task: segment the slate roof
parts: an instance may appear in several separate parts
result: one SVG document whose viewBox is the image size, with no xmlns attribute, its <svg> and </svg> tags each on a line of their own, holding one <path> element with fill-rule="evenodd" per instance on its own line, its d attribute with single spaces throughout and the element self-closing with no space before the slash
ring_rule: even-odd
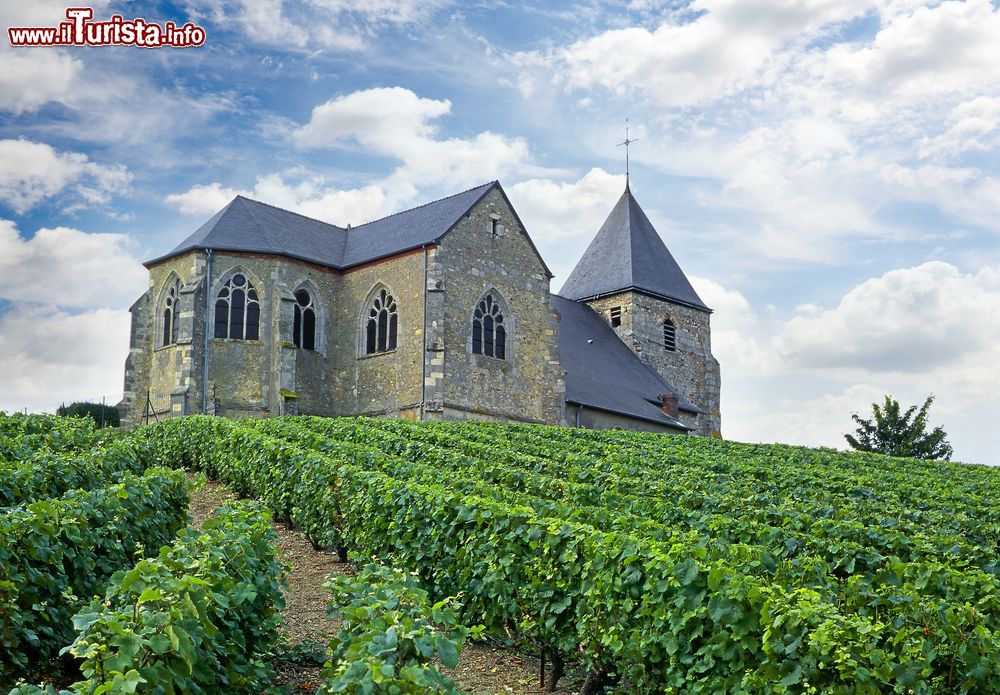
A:
<svg viewBox="0 0 1000 695">
<path fill-rule="evenodd" d="M 661 394 L 672 393 L 677 395 L 680 409 L 694 413 L 701 412 L 681 395 L 657 372 L 639 359 L 600 316 L 585 304 L 556 295 L 551 295 L 552 305 L 560 315 L 559 335 L 560 363 L 565 371 L 566 402 L 603 410 L 682 429 L 691 429 L 678 420 L 667 416 L 659 404 Z M 567 419 L 572 419 L 572 413 L 567 410 Z"/>
<path fill-rule="evenodd" d="M 218 251 L 252 252 L 274 254 L 312 262 L 337 269 L 347 268 L 437 242 L 477 203 L 495 186 L 499 188 L 499 183 L 494 181 L 433 202 L 349 229 L 317 220 L 240 196 L 236 198 L 167 254 L 147 262 L 148 266 L 188 251 L 209 248 Z"/>
<path fill-rule="evenodd" d="M 633 289 L 706 311 L 711 311 L 701 300 L 626 184 L 625 191 L 569 276 L 559 293 L 564 297 L 581 300 Z"/>
</svg>

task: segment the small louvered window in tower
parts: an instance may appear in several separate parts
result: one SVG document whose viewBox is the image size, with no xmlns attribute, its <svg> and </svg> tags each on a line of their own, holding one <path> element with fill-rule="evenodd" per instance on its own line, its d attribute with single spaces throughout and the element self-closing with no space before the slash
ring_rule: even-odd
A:
<svg viewBox="0 0 1000 695">
<path fill-rule="evenodd" d="M 663 343 L 666 350 L 672 352 L 676 351 L 676 327 L 670 318 L 665 318 L 663 324 Z"/>
<path fill-rule="evenodd" d="M 612 327 L 620 327 L 622 322 L 621 317 L 621 313 L 622 311 L 620 305 L 615 307 L 611 307 L 610 312 L 610 321 Z"/>
</svg>

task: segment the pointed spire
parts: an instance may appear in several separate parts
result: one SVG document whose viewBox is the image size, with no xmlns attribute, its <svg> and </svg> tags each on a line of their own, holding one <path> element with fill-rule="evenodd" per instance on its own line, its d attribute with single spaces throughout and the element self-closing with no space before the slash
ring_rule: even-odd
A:
<svg viewBox="0 0 1000 695">
<path fill-rule="evenodd" d="M 586 300 L 623 291 L 634 290 L 706 311 L 711 311 L 701 300 L 633 195 L 627 182 L 624 192 L 561 289 L 559 294 L 570 299 Z"/>
</svg>

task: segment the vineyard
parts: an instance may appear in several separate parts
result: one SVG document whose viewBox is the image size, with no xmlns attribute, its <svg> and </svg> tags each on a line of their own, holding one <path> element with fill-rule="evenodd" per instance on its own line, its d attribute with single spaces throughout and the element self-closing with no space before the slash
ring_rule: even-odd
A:
<svg viewBox="0 0 1000 695">
<path fill-rule="evenodd" d="M 570 665 L 584 674 L 582 691 L 779 693 L 1000 692 L 1000 470 L 776 445 L 752 445 L 664 435 L 477 423 L 417 423 L 391 420 L 295 418 L 247 421 L 197 417 L 173 420 L 120 435 L 100 434 L 78 421 L 34 416 L 0 418 L 0 649 L 0 686 L 33 673 L 63 650 L 83 664 L 74 692 L 260 692 L 273 676 L 264 657 L 275 644 L 280 574 L 263 509 L 305 532 L 316 546 L 334 550 L 364 567 L 355 578 L 335 580 L 330 587 L 343 627 L 327 652 L 326 692 L 449 692 L 452 686 L 435 664 L 455 665 L 466 635 L 510 636 L 545 659 L 553 687 Z M 223 510 L 204 531 L 185 530 L 187 491 L 181 469 L 201 472 L 263 505 L 245 502 Z"/>
</svg>

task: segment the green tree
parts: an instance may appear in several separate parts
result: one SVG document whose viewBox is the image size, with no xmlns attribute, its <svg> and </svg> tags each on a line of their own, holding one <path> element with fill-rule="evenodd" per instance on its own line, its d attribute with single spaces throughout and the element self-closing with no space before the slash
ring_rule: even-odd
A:
<svg viewBox="0 0 1000 695">
<path fill-rule="evenodd" d="M 895 456 L 928 459 L 950 460 L 953 450 L 942 427 L 927 431 L 927 413 L 934 399 L 934 395 L 929 395 L 922 407 L 911 406 L 903 413 L 898 401 L 886 395 L 883 404 L 873 403 L 873 419 L 863 419 L 856 413 L 851 417 L 859 426 L 855 435 L 846 434 L 845 438 L 852 448 L 859 451 L 875 452 Z"/>
<path fill-rule="evenodd" d="M 118 427 L 120 424 L 120 416 L 117 408 L 99 403 L 81 402 L 75 402 L 68 406 L 62 405 L 57 410 L 57 415 L 61 416 L 78 417 L 91 417 L 98 427 Z"/>
</svg>

